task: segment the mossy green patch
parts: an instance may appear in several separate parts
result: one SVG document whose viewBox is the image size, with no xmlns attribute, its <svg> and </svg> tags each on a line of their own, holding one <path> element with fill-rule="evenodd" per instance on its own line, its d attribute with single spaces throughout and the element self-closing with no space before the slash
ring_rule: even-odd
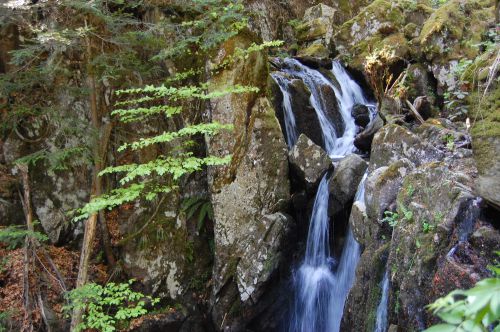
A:
<svg viewBox="0 0 500 332">
<path fill-rule="evenodd" d="M 328 58 L 329 56 L 329 52 L 327 48 L 322 44 L 318 43 L 315 43 L 306 48 L 306 49 L 299 51 L 299 56 L 311 57 L 320 58 Z"/>
<path fill-rule="evenodd" d="M 493 1 L 489 0 L 450 0 L 435 11 L 423 25 L 419 38 L 419 42 L 428 59 L 434 59 L 439 56 L 441 63 L 454 59 L 459 59 L 465 56 L 471 58 L 477 56 L 478 49 L 474 46 L 481 40 L 481 36 L 490 22 L 493 22 L 494 18 Z"/>
</svg>

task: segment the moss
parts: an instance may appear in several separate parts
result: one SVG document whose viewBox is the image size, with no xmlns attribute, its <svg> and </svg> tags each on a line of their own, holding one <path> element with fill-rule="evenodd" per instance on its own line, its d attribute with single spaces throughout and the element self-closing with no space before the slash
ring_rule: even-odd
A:
<svg viewBox="0 0 500 332">
<path fill-rule="evenodd" d="M 419 41 L 428 59 L 433 59 L 439 56 L 442 63 L 454 59 L 459 59 L 465 56 L 469 58 L 474 58 L 477 54 L 477 49 L 474 45 L 478 43 L 488 24 L 494 20 L 493 1 L 487 0 L 451 0 L 435 11 L 424 24 L 419 37 Z M 465 39 L 467 43 L 460 42 Z"/>
<path fill-rule="evenodd" d="M 329 52 L 326 47 L 322 44 L 317 43 L 311 45 L 305 49 L 300 51 L 298 55 L 300 56 L 304 56 L 320 58 L 328 58 L 329 54 Z"/>
<path fill-rule="evenodd" d="M 328 19 L 320 17 L 311 21 L 303 23 L 297 27 L 296 31 L 297 33 L 297 39 L 302 42 L 306 41 L 310 41 L 324 36 L 328 33 L 329 25 L 332 23 Z"/>
</svg>

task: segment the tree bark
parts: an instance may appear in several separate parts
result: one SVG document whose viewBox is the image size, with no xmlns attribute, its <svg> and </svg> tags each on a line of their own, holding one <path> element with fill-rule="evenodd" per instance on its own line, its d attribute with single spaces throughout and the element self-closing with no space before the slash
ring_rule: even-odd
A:
<svg viewBox="0 0 500 332">
<path fill-rule="evenodd" d="M 25 237 L 24 256 L 23 291 L 25 314 L 24 319 L 28 324 L 24 331 L 33 331 L 32 311 L 33 307 L 31 299 L 29 277 L 30 266 L 32 261 L 30 253 L 32 248 L 31 236 L 34 230 L 33 221 L 33 215 L 30 202 L 31 201 L 28 171 L 28 165 L 18 165 L 21 174 L 23 187 L 23 204 L 26 220 L 26 224 L 29 234 Z"/>
<path fill-rule="evenodd" d="M 90 199 L 97 196 L 101 195 L 102 187 L 101 179 L 98 174 L 102 170 L 101 149 L 99 142 L 100 140 L 101 119 L 98 108 L 97 101 L 97 88 L 95 76 L 91 70 L 88 71 L 89 76 L 88 81 L 90 92 L 91 121 L 93 128 L 99 135 L 93 147 L 93 153 L 94 165 L 92 185 Z M 92 245 L 94 241 L 98 217 L 98 213 L 94 213 L 85 221 L 84 236 L 80 257 L 78 273 L 75 288 L 81 287 L 87 283 L 88 279 L 88 272 L 90 257 L 92 253 Z M 77 326 L 82 322 L 82 310 L 73 310 L 70 328 L 71 331 L 75 331 Z M 92 50 L 89 38 L 87 36 L 86 41 L 86 54 L 89 67 L 92 57 Z M 85 25 L 87 28 L 87 21 Z"/>
</svg>

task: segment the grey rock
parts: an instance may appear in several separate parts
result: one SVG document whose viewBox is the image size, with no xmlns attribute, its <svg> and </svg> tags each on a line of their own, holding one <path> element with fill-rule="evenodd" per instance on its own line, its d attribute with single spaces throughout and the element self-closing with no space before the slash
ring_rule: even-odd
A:
<svg viewBox="0 0 500 332">
<path fill-rule="evenodd" d="M 346 207 L 349 202 L 353 200 L 360 182 L 368 166 L 368 165 L 362 158 L 355 154 L 351 154 L 341 160 L 335 169 L 332 177 L 329 182 L 329 190 L 330 194 L 329 199 L 329 215 L 331 216 L 339 212 Z"/>
<path fill-rule="evenodd" d="M 372 144 L 373 139 L 378 130 L 379 130 L 383 127 L 384 123 L 383 119 L 377 114 L 375 117 L 368 125 L 363 131 L 357 134 L 354 140 L 354 144 L 359 150 L 364 151 L 370 151 Z"/>
<path fill-rule="evenodd" d="M 332 163 L 326 152 L 319 146 L 315 144 L 305 135 L 301 134 L 297 142 L 289 153 L 289 160 L 292 167 L 295 172 L 301 180 L 306 186 L 306 188 L 311 188 L 316 185 L 325 171 L 332 167 Z"/>
<path fill-rule="evenodd" d="M 403 127 L 396 125 L 386 125 L 378 131 L 373 140 L 371 152 L 371 158 L 370 169 L 371 171 L 383 166 L 387 166 L 398 160 L 405 158 L 417 166 L 430 162 L 444 159 L 444 153 L 433 146 L 422 140 L 419 137 Z"/>
<path fill-rule="evenodd" d="M 403 181 L 404 177 L 410 173 L 414 169 L 414 165 L 407 159 L 402 159 L 393 163 L 389 166 L 384 166 L 374 170 L 365 182 L 365 191 L 366 213 L 370 219 L 379 222 L 383 217 L 384 211 L 390 210 L 395 206 L 395 202 Z"/>
</svg>

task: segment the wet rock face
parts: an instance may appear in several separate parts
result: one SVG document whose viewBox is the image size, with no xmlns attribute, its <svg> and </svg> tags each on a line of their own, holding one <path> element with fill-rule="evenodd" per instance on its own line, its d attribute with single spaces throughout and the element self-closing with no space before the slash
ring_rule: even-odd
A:
<svg viewBox="0 0 500 332">
<path fill-rule="evenodd" d="M 368 107 L 365 105 L 359 104 L 357 104 L 353 106 L 351 111 L 351 115 L 354 119 L 357 126 L 363 127 L 363 128 L 367 126 L 370 121 L 370 113 Z"/>
<path fill-rule="evenodd" d="M 323 144 L 323 138 L 320 130 L 316 129 L 320 127 L 319 120 L 315 111 L 310 102 L 311 93 L 302 80 L 298 79 L 290 78 L 289 90 L 291 101 L 292 110 L 294 114 L 298 133 L 303 133 L 317 145 L 322 146 Z M 271 88 L 273 99 L 273 104 L 282 129 L 285 130 L 283 103 L 283 95 L 275 81 L 271 78 L 269 81 Z M 275 75 L 287 75 L 279 72 Z"/>
<path fill-rule="evenodd" d="M 330 194 L 329 201 L 329 215 L 332 216 L 347 207 L 348 203 L 353 200 L 360 182 L 368 165 L 362 158 L 355 154 L 351 154 L 341 160 L 335 169 L 332 177 L 329 182 L 329 190 Z"/>
<path fill-rule="evenodd" d="M 332 165 L 331 161 L 326 152 L 319 146 L 315 144 L 308 137 L 303 134 L 301 134 L 296 144 L 289 153 L 289 160 L 295 175 L 301 182 L 305 184 L 305 187 L 310 189 L 319 183 L 319 181 L 322 176 Z"/>
<path fill-rule="evenodd" d="M 214 211 L 215 261 L 213 275 L 212 317 L 216 325 L 224 329 L 239 329 L 254 315 L 256 308 L 254 304 L 259 298 L 281 259 L 281 246 L 285 240 L 288 226 L 293 221 L 283 213 L 290 197 L 290 189 L 288 177 L 287 147 L 278 121 L 268 99 L 254 94 L 227 96 L 212 101 L 212 117 L 214 121 L 233 124 L 235 129 L 232 133 L 211 138 L 207 143 L 209 153 L 215 154 L 230 153 L 234 156 L 229 166 L 210 173 L 210 186 Z M 268 72 L 265 53 L 257 53 L 213 78 L 212 87 L 217 90 L 236 84 L 259 86 L 266 92 L 265 84 Z M 248 36 L 239 36 L 225 44 L 221 54 L 231 54 L 234 45 L 248 45 L 254 40 Z"/>
</svg>

